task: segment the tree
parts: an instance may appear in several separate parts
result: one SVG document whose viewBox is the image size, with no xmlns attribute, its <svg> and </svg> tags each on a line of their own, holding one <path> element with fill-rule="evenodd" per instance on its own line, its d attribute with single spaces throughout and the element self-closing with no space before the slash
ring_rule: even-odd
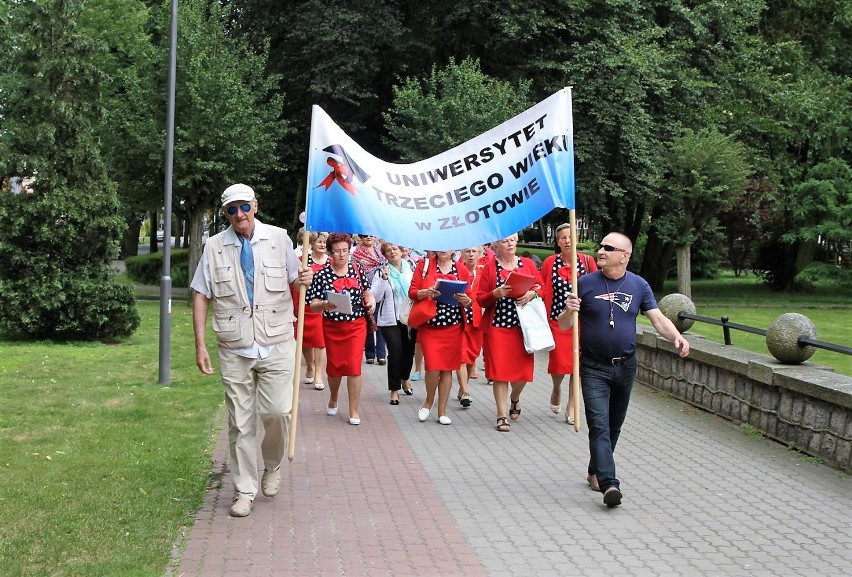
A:
<svg viewBox="0 0 852 577">
<path fill-rule="evenodd" d="M 662 147 L 660 161 L 665 171 L 661 184 L 661 203 L 668 209 L 650 224 L 653 231 L 677 252 L 678 292 L 691 297 L 690 278 L 690 247 L 715 216 L 734 206 L 743 195 L 751 171 L 745 147 L 731 136 L 722 134 L 714 129 L 704 129 L 697 131 L 686 129 L 683 134 Z M 662 288 L 663 279 L 643 275 L 655 290 Z"/>
<path fill-rule="evenodd" d="M 449 149 L 498 125 L 523 111 L 531 105 L 529 98 L 530 82 L 521 81 L 515 86 L 482 74 L 478 60 L 468 58 L 457 65 L 453 59 L 443 68 L 433 67 L 430 75 L 422 80 L 415 78 L 406 78 L 400 86 L 394 87 L 393 105 L 384 115 L 388 136 L 385 143 L 404 161 L 411 162 L 424 159 Z"/>
<path fill-rule="evenodd" d="M 1 159 L 4 176 L 32 177 L 31 191 L 11 196 L 0 204 L 0 290 L 6 303 L 0 310 L 0 326 L 11 332 L 41 338 L 113 339 L 130 336 L 140 323 L 131 289 L 117 284 L 108 264 L 123 228 L 115 187 L 107 175 L 99 153 L 93 128 L 98 118 L 97 95 L 104 77 L 96 66 L 91 39 L 80 33 L 77 26 L 83 3 L 70 0 L 24 1 L 15 3 L 8 12 L 9 52 L 3 61 L 0 97 L 0 113 L 3 119 Z"/>
<path fill-rule="evenodd" d="M 230 184 L 242 182 L 253 186 L 261 199 L 260 210 L 264 210 L 264 193 L 273 194 L 263 177 L 282 168 L 275 148 L 290 132 L 282 113 L 284 100 L 280 90 L 280 76 L 266 74 L 267 55 L 250 50 L 245 39 L 227 32 L 224 12 L 217 3 L 209 3 L 202 0 L 186 0 L 180 3 L 178 54 L 179 70 L 176 89 L 173 207 L 174 213 L 189 222 L 190 251 L 189 263 L 190 277 L 200 259 L 204 214 L 212 208 L 218 208 L 221 191 Z M 168 35 L 162 34 L 159 49 L 160 77 L 165 78 L 168 48 Z M 168 22 L 168 2 L 164 2 L 157 14 L 159 25 L 165 27 Z M 165 91 L 156 104 L 165 110 Z"/>
<path fill-rule="evenodd" d="M 794 188 L 795 201 L 789 210 L 795 224 L 794 229 L 782 236 L 782 240 L 788 242 L 816 242 L 827 249 L 834 263 L 841 263 L 843 254 L 852 242 L 852 168 L 841 158 L 833 158 L 814 167 L 808 173 L 805 180 Z M 802 270 L 807 267 L 797 262 L 797 269 Z"/>
<path fill-rule="evenodd" d="M 163 201 L 163 181 L 165 108 L 162 104 L 166 88 L 161 64 L 156 60 L 163 57 L 156 52 L 149 29 L 151 11 L 141 0 L 87 0 L 80 17 L 80 28 L 92 39 L 98 49 L 95 54 L 97 65 L 111 80 L 102 87 L 98 96 L 103 113 L 95 127 L 103 159 L 111 179 L 115 181 L 122 206 L 122 215 L 128 225 L 121 240 L 120 257 L 137 255 L 140 227 L 147 213 L 160 209 Z M 152 250 L 156 248 L 156 237 L 152 235 Z"/>
</svg>

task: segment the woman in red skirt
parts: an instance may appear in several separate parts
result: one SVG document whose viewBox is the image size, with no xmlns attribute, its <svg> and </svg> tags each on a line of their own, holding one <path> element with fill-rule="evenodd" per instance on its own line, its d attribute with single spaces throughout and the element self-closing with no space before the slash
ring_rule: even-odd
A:
<svg viewBox="0 0 852 577">
<path fill-rule="evenodd" d="M 534 356 L 525 350 L 516 305 L 523 305 L 537 297 L 543 283 L 538 270 L 533 261 L 516 255 L 518 236 L 514 234 L 493 244 L 496 255 L 486 263 L 483 269 L 476 300 L 484 310 L 482 325 L 484 336 L 486 375 L 493 381 L 493 389 L 497 411 L 497 431 L 510 432 L 510 425 L 507 418 L 507 398 L 511 382 L 510 408 L 508 415 L 511 420 L 517 420 L 521 415 L 520 395 L 527 382 L 533 380 L 534 368 Z M 513 288 L 506 280 L 513 271 L 532 278 L 532 286 L 526 291 L 512 298 Z"/>
<path fill-rule="evenodd" d="M 542 264 L 543 294 L 549 321 L 555 344 L 555 348 L 549 352 L 548 372 L 552 377 L 551 412 L 558 414 L 561 408 L 561 385 L 565 375 L 569 375 L 568 400 L 565 413 L 565 422 L 574 425 L 574 402 L 570 382 L 573 371 L 573 328 L 563 331 L 559 329 L 557 319 L 559 315 L 565 308 L 568 296 L 571 292 L 571 271 L 569 267 L 571 243 L 569 224 L 563 223 L 556 228 L 556 241 L 560 252 L 546 258 Z M 598 268 L 593 258 L 585 254 L 577 253 L 577 277 L 596 271 Z"/>
<path fill-rule="evenodd" d="M 326 241 L 332 259 L 316 273 L 307 293 L 313 311 L 322 312 L 324 337 L 327 350 L 327 372 L 330 396 L 326 414 L 333 416 L 338 414 L 338 395 L 342 378 L 347 376 L 347 389 L 349 401 L 349 424 L 360 425 L 359 404 L 362 385 L 361 372 L 361 356 L 367 328 L 365 314 L 372 314 L 375 308 L 375 302 L 363 271 L 358 263 L 349 263 L 349 256 L 352 240 L 349 235 L 338 233 L 331 233 Z M 328 301 L 328 292 L 349 295 L 351 302 L 352 314 L 335 311 L 336 306 Z"/>
<path fill-rule="evenodd" d="M 458 292 L 452 295 L 453 304 L 448 304 L 438 299 L 436 303 L 437 314 L 425 324 L 418 327 L 417 341 L 422 346 L 426 371 L 425 378 L 427 397 L 418 413 L 418 419 L 422 422 L 428 418 L 434 403 L 436 390 L 438 394 L 438 422 L 443 425 L 451 425 L 451 419 L 445 414 L 452 385 L 452 373 L 460 368 L 462 361 L 462 345 L 464 321 L 464 308 L 472 306 L 470 291 L 468 270 L 464 265 L 453 261 L 453 251 L 438 251 L 433 253 L 431 258 L 421 260 L 414 271 L 409 291 L 409 298 L 419 300 L 438 297 L 441 293 L 435 286 L 439 279 L 469 282 L 464 292 Z M 425 279 L 422 271 L 427 266 Z"/>
<path fill-rule="evenodd" d="M 469 379 L 477 379 L 476 363 L 482 351 L 482 335 L 481 326 L 482 308 L 475 301 L 470 308 L 465 309 L 465 319 L 462 348 L 462 363 L 457 373 L 457 380 L 459 385 L 458 398 L 459 402 L 463 408 L 467 408 L 471 405 L 472 401 L 468 386 Z M 470 289 L 469 294 L 473 295 L 477 294 L 482 269 L 486 261 L 483 257 L 484 250 L 481 244 L 462 251 L 461 261 L 469 271 L 470 277 Z"/>
<path fill-rule="evenodd" d="M 303 341 L 303 354 L 306 365 L 305 378 L 304 382 L 309 385 L 313 384 L 315 390 L 324 390 L 323 368 L 326 360 L 325 341 L 322 326 L 322 314 L 311 310 L 309 300 L 304 312 Z M 310 251 L 308 257 L 308 265 L 315 274 L 327 264 L 328 258 L 326 243 L 328 234 L 324 232 L 309 232 Z M 294 302 L 298 302 L 298 293 L 294 293 Z"/>
</svg>

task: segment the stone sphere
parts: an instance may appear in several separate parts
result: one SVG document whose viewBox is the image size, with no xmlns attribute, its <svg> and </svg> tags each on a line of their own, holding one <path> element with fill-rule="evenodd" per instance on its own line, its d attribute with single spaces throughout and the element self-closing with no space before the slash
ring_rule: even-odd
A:
<svg viewBox="0 0 852 577">
<path fill-rule="evenodd" d="M 766 344 L 771 354 L 779 361 L 786 364 L 799 364 L 809 359 L 817 349 L 812 346 L 800 346 L 797 339 L 803 335 L 814 339 L 818 339 L 816 328 L 812 321 L 802 314 L 794 313 L 786 313 L 776 318 L 767 329 Z"/>
<path fill-rule="evenodd" d="M 696 312 L 696 308 L 693 302 L 685 295 L 678 293 L 672 293 L 662 298 L 658 303 L 659 309 L 675 326 L 678 330 L 682 333 L 690 329 L 695 321 L 691 319 L 679 319 L 677 315 L 682 311 L 694 315 Z"/>
</svg>

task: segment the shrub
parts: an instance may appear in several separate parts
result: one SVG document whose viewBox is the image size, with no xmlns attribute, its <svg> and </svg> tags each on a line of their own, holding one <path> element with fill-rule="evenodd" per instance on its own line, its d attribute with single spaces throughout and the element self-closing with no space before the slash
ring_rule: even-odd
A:
<svg viewBox="0 0 852 577">
<path fill-rule="evenodd" d="M 129 257 L 125 260 L 127 274 L 130 279 L 138 283 L 146 285 L 159 285 L 162 274 L 163 260 L 163 252 L 158 252 L 144 255 Z M 172 286 L 181 287 L 189 287 L 188 265 L 189 253 L 188 249 L 173 249 L 170 253 L 170 275 L 172 279 Z"/>
<path fill-rule="evenodd" d="M 110 340 L 130 336 L 140 323 L 131 288 L 118 286 L 108 264 L 109 256 L 115 252 L 115 241 L 124 225 L 118 214 L 118 202 L 113 190 L 72 189 L 59 186 L 48 194 L 36 193 L 7 196 L 0 209 L 0 286 L 5 305 L 0 308 L 0 326 L 12 333 L 39 338 Z"/>
<path fill-rule="evenodd" d="M 847 290 L 852 288 L 852 271 L 845 269 L 834 264 L 823 262 L 814 262 L 796 275 L 795 280 L 796 285 L 807 289 L 811 289 L 817 285 L 824 286 L 828 285 Z"/>
</svg>

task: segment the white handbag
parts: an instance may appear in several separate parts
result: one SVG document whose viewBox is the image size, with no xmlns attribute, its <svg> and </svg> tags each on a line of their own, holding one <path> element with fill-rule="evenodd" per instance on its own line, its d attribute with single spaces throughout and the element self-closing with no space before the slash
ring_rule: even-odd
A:
<svg viewBox="0 0 852 577">
<path fill-rule="evenodd" d="M 542 299 L 537 297 L 530 301 L 525 306 L 517 305 L 517 312 L 521 328 L 523 333 L 524 345 L 527 353 L 533 353 L 541 351 L 550 351 L 556 347 L 547 317 L 546 308 Z"/>
<path fill-rule="evenodd" d="M 411 311 L 417 301 L 410 298 L 405 298 L 402 302 L 400 309 L 397 314 L 397 320 L 404 325 L 408 325 Z M 425 261 L 422 273 L 422 278 L 426 279 L 429 265 L 429 259 L 425 257 Z"/>
<path fill-rule="evenodd" d="M 397 320 L 404 325 L 408 325 L 410 312 L 415 303 L 411 298 L 407 298 L 403 300 L 403 301 L 398 314 Z"/>
</svg>

